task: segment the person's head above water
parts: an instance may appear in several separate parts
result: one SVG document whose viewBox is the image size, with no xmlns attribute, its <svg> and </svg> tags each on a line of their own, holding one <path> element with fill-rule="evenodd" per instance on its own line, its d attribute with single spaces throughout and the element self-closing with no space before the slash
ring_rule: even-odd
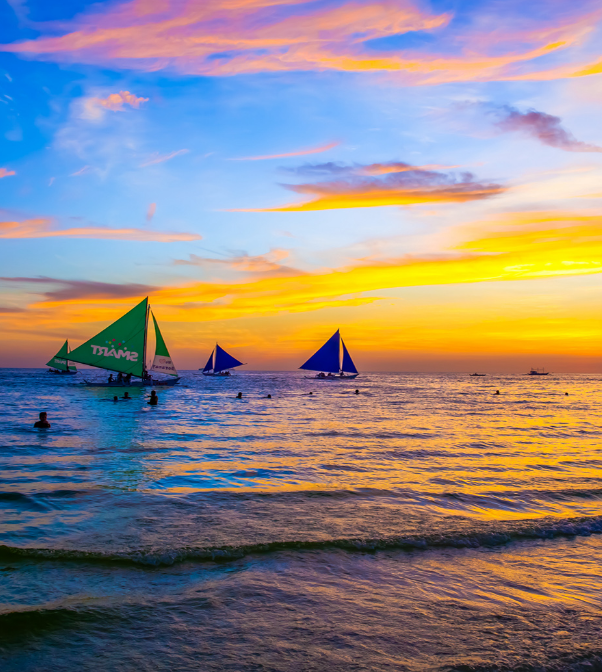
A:
<svg viewBox="0 0 602 672">
<path fill-rule="evenodd" d="M 126 390 L 123 397 L 125 399 L 129 399 L 132 397 L 130 397 L 128 392 Z"/>
<path fill-rule="evenodd" d="M 237 399 L 242 399 L 242 392 L 238 392 L 237 397 Z"/>
<path fill-rule="evenodd" d="M 114 396 L 113 399 L 114 402 L 117 402 L 118 401 L 118 397 L 116 396 Z"/>
<path fill-rule="evenodd" d="M 356 395 L 359 395 L 359 389 L 356 389 L 355 392 Z"/>
<path fill-rule="evenodd" d="M 50 428 L 51 426 L 47 419 L 47 413 L 45 412 L 40 412 L 39 415 L 39 421 L 37 421 L 34 425 L 35 428 Z"/>
</svg>

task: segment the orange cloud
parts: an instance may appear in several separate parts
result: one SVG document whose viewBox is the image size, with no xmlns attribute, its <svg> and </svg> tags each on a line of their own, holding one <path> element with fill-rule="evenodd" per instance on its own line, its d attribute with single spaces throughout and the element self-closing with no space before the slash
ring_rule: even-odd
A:
<svg viewBox="0 0 602 672">
<path fill-rule="evenodd" d="M 510 10 L 501 17 L 493 40 L 489 15 L 452 37 L 453 53 L 440 54 L 405 50 L 380 52 L 367 45 L 368 41 L 415 31 L 434 31 L 447 27 L 452 15 L 430 13 L 410 0 L 371 0 L 361 3 L 347 1 L 338 6 L 310 5 L 300 0 L 243 0 L 195 2 L 132 0 L 102 10 L 94 9 L 66 23 L 66 33 L 1 46 L 6 51 L 71 61 L 151 71 L 170 67 L 186 74 L 221 76 L 249 73 L 309 70 L 317 71 L 336 70 L 359 72 L 375 71 L 397 73 L 406 83 L 425 84 L 444 82 L 550 76 L 549 72 L 538 75 L 538 59 L 582 43 L 593 32 L 601 12 L 587 13 L 584 5 L 575 5 L 572 18 L 564 11 L 550 11 L 544 25 L 538 17 L 517 16 Z M 596 73 L 597 64 L 573 70 L 573 77 Z M 479 25 L 488 26 L 479 33 Z"/>
<path fill-rule="evenodd" d="M 315 154 L 324 152 L 337 146 L 341 143 L 337 142 L 331 142 L 331 143 L 318 147 L 291 152 L 287 153 L 268 155 L 248 157 L 232 158 L 228 160 L 236 161 L 253 161 L 262 160 L 283 158 Z"/>
<path fill-rule="evenodd" d="M 126 104 L 133 108 L 138 109 L 141 103 L 148 102 L 149 98 L 137 97 L 128 91 L 119 91 L 121 92 L 111 94 L 105 98 L 93 98 L 91 99 L 94 103 L 112 111 L 119 111 L 123 110 L 123 106 Z"/>
<path fill-rule="evenodd" d="M 15 171 L 10 171 L 4 168 L 0 168 L 0 179 L 5 178 L 3 177 L 13 176 L 16 174 Z"/>
<path fill-rule="evenodd" d="M 92 226 L 63 229 L 53 229 L 53 220 L 40 218 L 20 221 L 6 221 L 0 222 L 0 238 L 9 239 L 21 239 L 59 237 L 75 238 L 121 240 L 149 242 L 176 242 L 198 240 L 202 239 L 200 235 L 187 233 L 157 232 L 133 228 L 114 229 L 107 227 Z"/>
<path fill-rule="evenodd" d="M 144 163 L 140 164 L 140 167 L 144 167 L 161 163 L 172 159 L 179 155 L 186 154 L 191 150 L 185 149 L 181 149 L 166 155 L 156 155 Z"/>
<path fill-rule="evenodd" d="M 297 193 L 308 194 L 318 197 L 311 201 L 272 208 L 244 210 L 258 212 L 279 212 L 310 211 L 334 209 L 409 205 L 442 202 L 463 202 L 488 198 L 502 193 L 505 189 L 498 184 L 478 182 L 471 173 L 464 173 L 459 176 L 432 171 L 399 162 L 387 164 L 373 164 L 364 167 L 355 165 L 349 167 L 332 163 L 313 166 L 302 166 L 297 172 L 304 174 L 310 173 L 321 174 L 347 174 L 346 179 L 310 184 L 286 185 L 286 188 Z M 363 177 L 364 172 L 373 178 Z"/>
<path fill-rule="evenodd" d="M 358 264 L 325 272 L 262 277 L 254 277 L 249 281 L 225 282 L 221 281 L 196 283 L 159 289 L 153 295 L 153 303 L 161 306 L 166 319 L 186 323 L 286 313 L 301 313 L 334 306 L 354 306 L 370 304 L 380 299 L 378 293 L 393 288 L 464 284 L 498 281 L 509 281 L 596 274 L 602 273 L 602 215 L 594 214 L 552 212 L 513 213 L 505 217 L 460 228 L 455 232 L 458 242 L 438 255 L 421 256 L 417 255 Z M 69 318 L 77 322 L 100 319 L 101 312 L 115 310 L 111 301 L 81 304 L 77 299 L 48 303 L 46 296 L 44 305 L 68 312 Z"/>
</svg>

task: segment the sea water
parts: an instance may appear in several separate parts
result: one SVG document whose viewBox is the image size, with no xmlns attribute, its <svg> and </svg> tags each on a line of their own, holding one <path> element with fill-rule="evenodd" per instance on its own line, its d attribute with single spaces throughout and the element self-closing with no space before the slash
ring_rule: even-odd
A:
<svg viewBox="0 0 602 672">
<path fill-rule="evenodd" d="M 159 388 L 159 405 L 148 406 L 148 390 L 130 389 L 132 401 L 111 401 L 124 389 L 88 388 L 78 376 L 55 376 L 40 370 L 0 370 L 0 670 L 15 670 L 602 670 L 602 408 L 600 375 L 500 376 L 367 373 L 352 381 L 315 381 L 295 373 L 236 373 L 230 378 L 205 378 L 198 372 L 185 372 L 176 388 Z M 33 429 L 39 411 L 47 411 L 51 430 Z"/>
</svg>

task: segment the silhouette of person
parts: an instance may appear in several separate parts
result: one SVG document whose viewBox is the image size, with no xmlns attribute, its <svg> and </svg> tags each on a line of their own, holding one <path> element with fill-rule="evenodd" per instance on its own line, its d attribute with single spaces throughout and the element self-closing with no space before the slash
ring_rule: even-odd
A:
<svg viewBox="0 0 602 672">
<path fill-rule="evenodd" d="M 127 391 L 125 391 L 124 396 L 121 398 L 125 400 L 130 400 L 132 399 Z"/>
<path fill-rule="evenodd" d="M 114 382 L 113 376 L 112 372 L 109 376 L 108 381 L 110 383 Z"/>
<path fill-rule="evenodd" d="M 118 397 L 116 396 L 113 397 L 113 402 L 118 402 Z"/>
<path fill-rule="evenodd" d="M 311 391 L 307 394 L 312 395 L 313 395 L 313 392 Z"/>
<path fill-rule="evenodd" d="M 565 396 L 569 396 L 569 393 L 567 392 L 565 392 Z"/>
<path fill-rule="evenodd" d="M 158 398 L 157 394 L 155 390 L 151 391 L 150 399 L 148 402 L 149 405 L 158 405 Z"/>
<path fill-rule="evenodd" d="M 51 426 L 47 419 L 47 413 L 45 412 L 40 412 L 39 415 L 39 421 L 38 421 L 34 424 L 34 428 L 51 428 Z"/>
<path fill-rule="evenodd" d="M 355 392 L 356 395 L 359 395 L 359 389 L 356 389 Z"/>
<path fill-rule="evenodd" d="M 240 392 L 238 393 L 236 398 L 238 399 L 242 399 L 242 392 Z"/>
<path fill-rule="evenodd" d="M 500 391 L 498 390 L 497 389 L 494 396 L 496 395 L 500 395 Z"/>
<path fill-rule="evenodd" d="M 269 394 L 265 397 L 268 399 L 271 399 L 271 397 L 272 399 L 271 394 Z"/>
</svg>

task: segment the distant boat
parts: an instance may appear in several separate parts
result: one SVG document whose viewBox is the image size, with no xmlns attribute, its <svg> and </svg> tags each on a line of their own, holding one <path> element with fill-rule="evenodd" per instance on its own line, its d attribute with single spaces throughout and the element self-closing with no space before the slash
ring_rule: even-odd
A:
<svg viewBox="0 0 602 672">
<path fill-rule="evenodd" d="M 67 339 L 63 345 L 57 353 L 46 365 L 51 367 L 48 371 L 49 373 L 60 374 L 69 374 L 73 375 L 77 373 L 76 367 L 69 364 L 68 358 L 69 350 L 68 341 Z"/>
<path fill-rule="evenodd" d="M 488 374 L 480 373 L 475 373 L 477 372 L 470 374 L 470 377 L 482 377 L 487 375 Z"/>
<path fill-rule="evenodd" d="M 148 320 L 150 312 L 148 297 L 112 324 L 69 354 L 69 360 L 118 373 L 115 379 L 112 372 L 107 382 L 97 382 L 85 380 L 86 385 L 98 387 L 146 386 L 173 386 L 179 381 L 178 373 L 172 361 L 154 315 L 152 314 L 156 338 L 155 355 L 151 368 L 147 371 L 146 364 Z M 170 375 L 172 379 L 162 379 L 152 378 L 150 371 Z M 133 376 L 140 380 L 132 380 Z"/>
<path fill-rule="evenodd" d="M 203 375 L 208 376 L 226 377 L 231 375 L 230 370 L 244 364 L 232 356 L 228 353 L 216 343 L 216 347 L 212 352 L 205 366 L 202 370 Z"/>
<path fill-rule="evenodd" d="M 531 369 L 527 375 L 535 376 L 548 375 L 549 375 L 549 372 L 546 372 L 543 368 L 541 369 L 531 368 Z"/>
<path fill-rule="evenodd" d="M 358 377 L 358 372 L 340 335 L 340 331 L 338 329 L 333 336 L 311 357 L 299 368 L 301 369 L 320 372 L 315 376 L 307 376 L 305 377 L 319 380 L 329 380 L 352 379 Z"/>
</svg>

